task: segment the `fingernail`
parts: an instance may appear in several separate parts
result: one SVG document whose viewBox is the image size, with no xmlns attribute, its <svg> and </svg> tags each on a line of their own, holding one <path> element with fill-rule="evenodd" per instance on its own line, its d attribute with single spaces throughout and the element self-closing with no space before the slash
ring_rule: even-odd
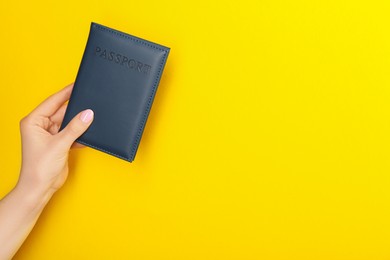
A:
<svg viewBox="0 0 390 260">
<path fill-rule="evenodd" d="M 92 119 L 94 114 L 92 110 L 90 109 L 86 109 L 88 110 L 84 110 L 80 115 L 80 119 L 85 123 L 89 123 Z"/>
</svg>

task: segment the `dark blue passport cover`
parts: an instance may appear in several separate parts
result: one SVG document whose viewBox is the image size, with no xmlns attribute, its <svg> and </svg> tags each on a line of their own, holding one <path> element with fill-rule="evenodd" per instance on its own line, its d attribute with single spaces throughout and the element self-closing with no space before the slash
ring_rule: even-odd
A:
<svg viewBox="0 0 390 260">
<path fill-rule="evenodd" d="M 81 111 L 89 108 L 94 111 L 94 119 L 87 131 L 76 140 L 77 142 L 112 155 L 130 162 L 134 160 L 157 89 L 170 49 L 164 46 L 107 27 L 96 23 L 91 23 L 88 39 L 73 89 L 60 130 L 61 130 Z"/>
</svg>

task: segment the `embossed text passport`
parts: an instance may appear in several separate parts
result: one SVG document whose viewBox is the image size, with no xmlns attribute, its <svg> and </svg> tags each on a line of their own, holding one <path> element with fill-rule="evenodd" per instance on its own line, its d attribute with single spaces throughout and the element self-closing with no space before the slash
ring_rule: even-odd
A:
<svg viewBox="0 0 390 260">
<path fill-rule="evenodd" d="M 86 132 L 76 140 L 77 142 L 125 160 L 132 162 L 135 157 L 144 129 L 160 80 L 170 49 L 164 46 L 122 32 L 96 23 L 91 23 L 90 30 L 86 46 L 64 118 L 60 130 L 61 130 L 69 123 L 71 119 L 84 109 L 92 109 L 94 113 L 94 120 Z"/>
</svg>

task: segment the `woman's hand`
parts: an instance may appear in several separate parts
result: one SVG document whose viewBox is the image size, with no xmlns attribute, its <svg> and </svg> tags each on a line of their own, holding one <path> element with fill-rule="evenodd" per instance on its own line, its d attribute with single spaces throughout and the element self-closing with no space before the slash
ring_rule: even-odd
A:
<svg viewBox="0 0 390 260">
<path fill-rule="evenodd" d="M 82 111 L 72 119 L 66 127 L 60 132 L 58 132 L 64 116 L 67 105 L 65 102 L 69 99 L 73 87 L 73 83 L 48 98 L 29 114 L 20 121 L 20 127 L 22 143 L 22 163 L 20 176 L 16 187 L 4 198 L 0 202 L 0 260 L 5 259 L 11 259 L 31 231 L 43 209 L 52 196 L 64 183 L 67 178 L 68 172 L 68 154 L 71 147 L 82 146 L 73 142 L 86 131 L 91 124 L 94 116 L 93 111 L 89 109 Z"/>
<path fill-rule="evenodd" d="M 93 118 L 93 111 L 88 109 L 79 113 L 60 133 L 58 131 L 62 122 L 67 105 L 65 103 L 69 98 L 73 87 L 73 83 L 49 97 L 28 115 L 20 121 L 20 127 L 22 142 L 22 162 L 21 173 L 18 185 L 29 186 L 33 186 L 50 192 L 54 192 L 60 188 L 64 183 L 68 174 L 68 152 L 72 146 L 82 146 L 74 142 L 81 134 L 85 132 L 92 122 Z"/>
</svg>

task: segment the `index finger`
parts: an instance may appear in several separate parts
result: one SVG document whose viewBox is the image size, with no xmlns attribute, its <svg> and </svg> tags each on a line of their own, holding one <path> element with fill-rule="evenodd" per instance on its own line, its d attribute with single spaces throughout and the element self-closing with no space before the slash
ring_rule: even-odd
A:
<svg viewBox="0 0 390 260">
<path fill-rule="evenodd" d="M 31 113 L 32 115 L 49 117 L 55 113 L 67 100 L 69 100 L 73 87 L 74 84 L 72 83 L 56 93 L 53 94 L 47 98 L 34 109 Z"/>
</svg>

